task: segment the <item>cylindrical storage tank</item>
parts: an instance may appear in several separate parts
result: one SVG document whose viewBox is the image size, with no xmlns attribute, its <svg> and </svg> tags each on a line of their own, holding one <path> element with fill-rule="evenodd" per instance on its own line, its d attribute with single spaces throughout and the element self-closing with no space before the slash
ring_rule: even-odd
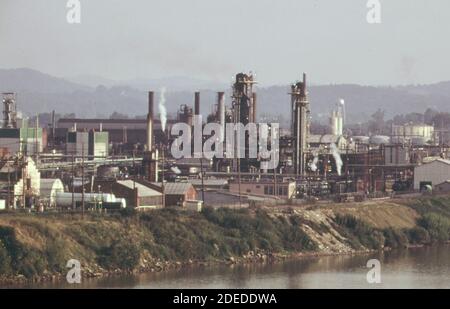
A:
<svg viewBox="0 0 450 309">
<path fill-rule="evenodd" d="M 330 122 L 331 130 L 331 134 L 334 135 L 338 135 L 338 119 L 333 111 Z"/>
<path fill-rule="evenodd" d="M 355 143 L 364 144 L 369 144 L 369 142 L 370 138 L 367 136 L 353 136 L 352 138 Z"/>
<path fill-rule="evenodd" d="M 343 135 L 343 120 L 342 116 L 339 116 L 338 119 L 338 130 L 337 135 L 341 135 L 339 136 Z"/>
<path fill-rule="evenodd" d="M 114 194 L 102 193 L 103 194 L 97 193 L 84 193 L 84 200 L 86 203 L 89 202 L 99 201 L 106 202 L 116 202 L 116 198 Z M 56 192 L 56 207 L 72 207 L 72 192 Z M 75 204 L 81 202 L 83 198 L 81 193 L 73 193 L 73 199 Z"/>
<path fill-rule="evenodd" d="M 412 137 L 411 140 L 411 144 L 417 146 L 422 146 L 427 144 L 427 139 L 424 137 Z"/>
<path fill-rule="evenodd" d="M 370 144 L 379 145 L 385 144 L 389 144 L 390 141 L 390 137 L 388 136 L 379 135 L 375 135 L 370 137 Z"/>
</svg>

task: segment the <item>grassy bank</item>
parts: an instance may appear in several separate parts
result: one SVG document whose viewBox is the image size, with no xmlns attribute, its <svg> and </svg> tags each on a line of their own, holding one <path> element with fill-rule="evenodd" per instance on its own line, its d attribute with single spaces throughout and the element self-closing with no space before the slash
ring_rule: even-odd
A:
<svg viewBox="0 0 450 309">
<path fill-rule="evenodd" d="M 81 261 L 84 276 L 94 276 L 112 272 L 133 271 L 157 271 L 190 263 L 213 263 L 264 260 L 295 254 L 339 254 L 360 251 L 444 242 L 450 240 L 450 197 L 432 198 L 371 204 L 332 205 L 293 209 L 246 209 L 242 210 L 222 209 L 218 210 L 206 209 L 200 214 L 167 209 L 137 214 L 129 211 L 112 215 L 88 215 L 83 220 L 78 216 L 55 214 L 20 214 L 6 213 L 0 214 L 0 276 L 3 280 L 12 279 L 50 278 L 66 273 L 65 265 L 70 258 Z"/>
</svg>

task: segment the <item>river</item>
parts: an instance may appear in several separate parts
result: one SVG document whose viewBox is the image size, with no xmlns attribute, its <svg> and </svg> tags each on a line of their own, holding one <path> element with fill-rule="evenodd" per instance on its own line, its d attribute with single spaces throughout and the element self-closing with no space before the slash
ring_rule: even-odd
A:
<svg viewBox="0 0 450 309">
<path fill-rule="evenodd" d="M 186 268 L 181 270 L 146 274 L 135 276 L 121 276 L 98 279 L 86 280 L 79 285 L 57 284 L 34 285 L 27 286 L 33 288 L 63 288 L 67 287 L 98 288 L 215 288 L 223 289 L 230 288 L 282 288 L 296 289 L 301 288 L 443 288 L 450 288 L 450 245 L 428 247 L 399 250 L 388 252 L 354 256 L 335 256 L 306 258 L 272 264 L 260 264 Z M 381 283 L 368 283 L 366 277 L 368 270 L 366 264 L 369 259 L 378 259 L 381 264 Z"/>
</svg>

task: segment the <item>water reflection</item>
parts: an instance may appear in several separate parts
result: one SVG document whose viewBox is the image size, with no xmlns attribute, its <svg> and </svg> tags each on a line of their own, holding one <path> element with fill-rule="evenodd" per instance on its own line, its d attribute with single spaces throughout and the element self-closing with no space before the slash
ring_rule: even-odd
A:
<svg viewBox="0 0 450 309">
<path fill-rule="evenodd" d="M 332 256 L 316 258 L 310 258 L 273 264 L 261 264 L 208 267 L 195 267 L 174 271 L 131 276 L 112 277 L 92 280 L 86 280 L 80 285 L 76 286 L 61 284 L 32 285 L 27 287 L 42 288 L 48 287 L 65 288 L 70 287 L 93 288 L 282 288 L 298 289 L 303 288 L 445 288 L 450 288 L 450 245 L 393 251 L 384 253 L 373 253 L 365 255 L 351 256 Z M 368 259 L 380 259 L 382 284 L 369 284 L 366 280 L 367 269 L 366 264 Z"/>
</svg>

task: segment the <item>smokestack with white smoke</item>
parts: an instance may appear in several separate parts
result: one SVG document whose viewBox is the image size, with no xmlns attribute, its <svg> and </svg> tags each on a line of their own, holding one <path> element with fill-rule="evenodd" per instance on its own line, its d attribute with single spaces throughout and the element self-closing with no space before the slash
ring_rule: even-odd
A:
<svg viewBox="0 0 450 309">
<path fill-rule="evenodd" d="M 160 115 L 161 127 L 163 132 L 165 132 L 166 125 L 167 121 L 167 112 L 165 104 L 166 101 L 165 96 L 166 89 L 163 87 L 160 92 L 160 98 L 158 107 Z"/>
<path fill-rule="evenodd" d="M 339 151 L 337 148 L 336 144 L 332 143 L 331 146 L 331 151 L 336 164 L 336 167 L 338 175 L 341 176 L 342 166 L 343 166 L 343 162 L 340 155 Z"/>
</svg>

